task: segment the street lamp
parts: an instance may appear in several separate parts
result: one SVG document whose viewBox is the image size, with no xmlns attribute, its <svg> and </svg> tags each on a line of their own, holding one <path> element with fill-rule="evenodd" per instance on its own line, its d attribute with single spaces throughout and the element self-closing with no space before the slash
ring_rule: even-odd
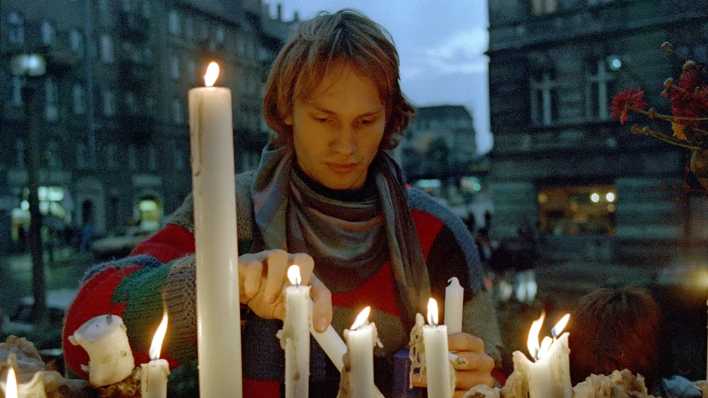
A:
<svg viewBox="0 0 708 398">
<path fill-rule="evenodd" d="M 43 252 L 41 232 L 42 223 L 38 195 L 38 172 L 40 168 L 39 133 L 38 118 L 34 115 L 41 115 L 35 109 L 35 99 L 36 81 L 46 74 L 47 64 L 45 56 L 39 53 L 22 53 L 12 56 L 10 63 L 11 74 L 23 78 L 22 96 L 25 113 L 25 128 L 27 136 L 26 155 L 25 157 L 28 161 L 26 165 L 29 190 L 30 229 L 29 233 L 32 262 L 32 285 L 34 301 L 32 312 L 32 318 L 36 325 L 42 323 L 46 320 L 47 309 L 46 302 L 46 285 L 44 273 Z"/>
</svg>

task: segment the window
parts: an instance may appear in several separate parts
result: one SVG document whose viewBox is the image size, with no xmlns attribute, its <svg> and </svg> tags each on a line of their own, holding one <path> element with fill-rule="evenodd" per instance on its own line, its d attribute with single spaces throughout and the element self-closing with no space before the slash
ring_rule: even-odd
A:
<svg viewBox="0 0 708 398">
<path fill-rule="evenodd" d="M 185 20 L 185 37 L 190 40 L 193 39 L 194 35 L 194 22 L 192 18 L 186 15 Z"/>
<path fill-rule="evenodd" d="M 609 119 L 609 105 L 610 97 L 614 91 L 614 74 L 607 69 L 607 63 L 603 60 L 594 60 L 589 62 L 587 68 L 588 72 L 586 80 L 585 99 L 586 97 L 585 106 L 586 115 L 589 119 L 596 120 L 605 120 Z"/>
<path fill-rule="evenodd" d="M 63 166 L 61 158 L 61 153 L 57 142 L 51 141 L 47 145 L 45 152 L 45 156 L 46 164 L 48 168 L 53 169 L 62 168 Z"/>
<path fill-rule="evenodd" d="M 58 95 L 56 82 L 51 78 L 46 78 L 45 81 L 45 94 L 46 98 L 45 105 L 45 116 L 48 121 L 56 121 L 58 117 Z"/>
<path fill-rule="evenodd" d="M 149 170 L 153 171 L 157 170 L 157 152 L 154 145 L 148 145 L 148 166 Z"/>
<path fill-rule="evenodd" d="M 111 90 L 105 89 L 102 94 L 103 100 L 103 115 L 107 117 L 113 116 L 115 113 L 115 95 Z"/>
<path fill-rule="evenodd" d="M 129 145 L 128 148 L 128 164 L 130 169 L 132 170 L 136 170 L 137 168 L 137 153 L 136 149 L 134 145 Z"/>
<path fill-rule="evenodd" d="M 208 25 L 206 21 L 202 21 L 199 25 L 199 39 L 202 41 L 207 40 L 209 37 L 209 29 Z"/>
<path fill-rule="evenodd" d="M 41 25 L 41 31 L 42 43 L 47 46 L 53 45 L 55 38 L 55 29 L 53 25 L 48 21 L 43 21 Z"/>
<path fill-rule="evenodd" d="M 555 235 L 611 235 L 615 233 L 616 217 L 615 217 L 618 199 L 614 185 L 606 184 L 595 184 L 591 185 L 555 186 L 541 187 L 538 192 L 539 220 L 541 231 Z"/>
<path fill-rule="evenodd" d="M 170 56 L 170 75 L 172 79 L 176 80 L 180 78 L 180 65 L 178 56 L 174 54 Z"/>
<path fill-rule="evenodd" d="M 173 146 L 173 151 L 175 168 L 178 170 L 184 170 L 186 165 L 184 154 L 181 147 L 177 142 L 173 141 L 172 140 Z"/>
<path fill-rule="evenodd" d="M 98 0 L 98 7 L 101 18 L 101 19 L 105 21 L 109 19 L 111 13 L 110 9 L 109 0 Z"/>
<path fill-rule="evenodd" d="M 10 12 L 7 17 L 8 29 L 8 41 L 13 44 L 24 44 L 24 21 L 22 16 L 16 12 Z"/>
<path fill-rule="evenodd" d="M 75 54 L 81 54 L 83 47 L 83 37 L 80 31 L 76 29 L 72 29 L 69 35 L 69 39 L 71 51 Z"/>
<path fill-rule="evenodd" d="M 181 101 L 177 98 L 174 98 L 172 104 L 172 110 L 173 122 L 176 124 L 181 124 L 184 122 L 184 118 L 183 109 Z"/>
<path fill-rule="evenodd" d="M 133 0 L 122 0 L 121 3 L 122 11 L 127 12 L 133 11 L 132 10 L 133 6 L 132 1 Z"/>
<path fill-rule="evenodd" d="M 83 169 L 88 167 L 88 148 L 85 143 L 79 142 L 76 147 L 77 149 L 76 156 L 77 154 L 76 161 L 77 167 Z"/>
<path fill-rule="evenodd" d="M 101 61 L 108 64 L 113 63 L 114 59 L 114 55 L 112 38 L 107 34 L 102 34 L 100 40 L 100 49 Z"/>
<path fill-rule="evenodd" d="M 169 12 L 168 19 L 168 23 L 169 33 L 173 34 L 174 35 L 179 35 L 181 34 L 180 19 L 179 15 L 176 10 L 172 10 Z"/>
<path fill-rule="evenodd" d="M 77 83 L 73 86 L 72 90 L 72 94 L 73 112 L 76 114 L 85 114 L 85 98 L 84 89 L 82 85 Z"/>
<path fill-rule="evenodd" d="M 546 126 L 550 125 L 557 120 L 558 114 L 557 82 L 554 80 L 553 71 L 542 71 L 531 78 L 530 84 L 531 94 L 530 98 L 531 112 L 531 120 L 533 124 Z"/>
<path fill-rule="evenodd" d="M 106 147 L 106 154 L 107 168 L 111 169 L 115 169 L 119 167 L 118 160 L 118 146 L 114 143 L 109 143 Z"/>
<path fill-rule="evenodd" d="M 25 166 L 25 150 L 26 150 L 24 141 L 22 138 L 18 138 L 16 142 L 16 166 L 19 168 L 24 168 Z"/>
<path fill-rule="evenodd" d="M 151 4 L 150 0 L 143 0 L 142 5 L 142 13 L 143 17 L 148 18 L 152 17 L 151 16 Z"/>
<path fill-rule="evenodd" d="M 222 44 L 224 43 L 225 37 L 225 31 L 223 26 L 220 26 L 216 29 L 215 36 L 217 43 Z"/>
<path fill-rule="evenodd" d="M 125 97 L 125 103 L 128 114 L 133 115 L 137 114 L 138 112 L 137 101 L 135 93 L 131 91 L 127 91 Z"/>
<path fill-rule="evenodd" d="M 538 16 L 542 15 L 549 14 L 556 12 L 558 7 L 558 0 L 531 0 L 531 11 L 532 15 Z"/>
<path fill-rule="evenodd" d="M 152 64 L 153 60 L 153 52 L 150 48 L 146 47 L 145 47 L 143 51 L 143 59 L 146 64 Z"/>
<path fill-rule="evenodd" d="M 152 97 L 147 97 L 145 101 L 146 108 L 147 112 L 148 115 L 152 115 L 155 114 L 156 102 L 154 98 Z"/>
<path fill-rule="evenodd" d="M 23 104 L 22 93 L 22 79 L 18 76 L 12 76 L 11 82 L 10 103 L 14 106 L 20 106 Z"/>
<path fill-rule="evenodd" d="M 196 63 L 194 60 L 190 59 L 187 63 L 187 76 L 190 82 L 196 82 L 198 79 L 196 68 Z"/>
</svg>

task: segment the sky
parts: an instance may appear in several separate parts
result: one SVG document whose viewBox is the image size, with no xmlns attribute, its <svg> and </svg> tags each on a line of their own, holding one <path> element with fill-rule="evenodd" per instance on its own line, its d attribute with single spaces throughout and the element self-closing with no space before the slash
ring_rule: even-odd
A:
<svg viewBox="0 0 708 398">
<path fill-rule="evenodd" d="M 466 106 L 473 114 L 477 136 L 478 152 L 483 153 L 491 149 L 492 139 L 489 125 L 487 69 L 488 60 L 484 54 L 488 44 L 488 26 L 487 0 L 348 0 L 282 0 L 284 19 L 292 19 L 293 11 L 298 11 L 301 19 L 310 18 L 321 10 L 334 11 L 343 8 L 353 8 L 362 12 L 385 27 L 392 36 L 399 52 L 401 68 L 401 83 L 405 94 L 417 106 L 448 104 L 460 104 Z M 272 13 L 275 13 L 275 2 L 271 2 Z"/>
</svg>

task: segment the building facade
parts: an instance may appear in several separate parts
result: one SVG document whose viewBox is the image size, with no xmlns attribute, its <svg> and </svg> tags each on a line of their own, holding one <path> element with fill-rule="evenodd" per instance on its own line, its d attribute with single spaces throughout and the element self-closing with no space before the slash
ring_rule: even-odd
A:
<svg viewBox="0 0 708 398">
<path fill-rule="evenodd" d="M 99 235 L 130 223 L 145 229 L 157 228 L 165 215 L 175 209 L 191 188 L 187 99 L 188 89 L 203 84 L 201 77 L 209 60 L 219 61 L 222 71 L 218 84 L 232 89 L 237 169 L 255 166 L 261 148 L 267 139 L 268 130 L 261 117 L 262 88 L 270 65 L 287 36 L 294 21 L 284 22 L 279 5 L 275 16 L 261 0 L 222 1 L 154 0 L 96 0 L 34 2 L 7 0 L 0 3 L 0 16 L 3 27 L 0 37 L 0 51 L 5 64 L 0 66 L 0 141 L 0 241 L 16 248 L 28 222 L 26 155 L 26 118 L 21 91 L 24 81 L 10 74 L 8 61 L 12 54 L 40 49 L 50 55 L 50 62 L 63 61 L 61 69 L 52 68 L 39 80 L 36 97 L 43 114 L 33 116 L 41 130 L 40 206 L 50 224 L 80 226 L 91 222 Z"/>
<path fill-rule="evenodd" d="M 500 238 L 513 236 L 523 220 L 535 222 L 548 239 L 555 254 L 562 256 L 581 255 L 603 261 L 649 261 L 653 264 L 671 262 L 683 249 L 687 250 L 708 239 L 708 206 L 702 197 L 685 194 L 682 188 L 685 164 L 689 154 L 648 138 L 629 134 L 629 128 L 609 119 L 609 105 L 613 94 L 624 88 L 639 87 L 644 88 L 649 104 L 668 110 L 668 102 L 659 95 L 665 78 L 679 75 L 682 57 L 705 63 L 708 38 L 708 2 L 701 0 L 489 0 L 490 113 L 495 142 L 490 179 L 495 204 L 494 231 Z M 665 41 L 672 42 L 678 57 L 666 57 L 658 47 Z"/>
</svg>

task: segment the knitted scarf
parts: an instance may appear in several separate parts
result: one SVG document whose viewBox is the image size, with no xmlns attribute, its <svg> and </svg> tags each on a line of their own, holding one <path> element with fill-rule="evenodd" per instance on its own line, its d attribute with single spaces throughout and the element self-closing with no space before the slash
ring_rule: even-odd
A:
<svg viewBox="0 0 708 398">
<path fill-rule="evenodd" d="M 333 291 L 347 290 L 376 271 L 382 251 L 381 244 L 383 235 L 388 246 L 388 254 L 403 307 L 404 324 L 411 325 L 416 313 L 423 311 L 425 303 L 430 294 L 429 278 L 414 225 L 407 205 L 404 183 L 400 169 L 392 158 L 386 152 L 380 151 L 369 169 L 375 182 L 378 198 L 356 202 L 335 201 L 318 194 L 303 183 L 293 170 L 294 154 L 289 146 L 275 147 L 269 144 L 263 151 L 252 189 L 254 217 L 264 248 L 307 252 L 316 259 L 315 274 Z"/>
</svg>

